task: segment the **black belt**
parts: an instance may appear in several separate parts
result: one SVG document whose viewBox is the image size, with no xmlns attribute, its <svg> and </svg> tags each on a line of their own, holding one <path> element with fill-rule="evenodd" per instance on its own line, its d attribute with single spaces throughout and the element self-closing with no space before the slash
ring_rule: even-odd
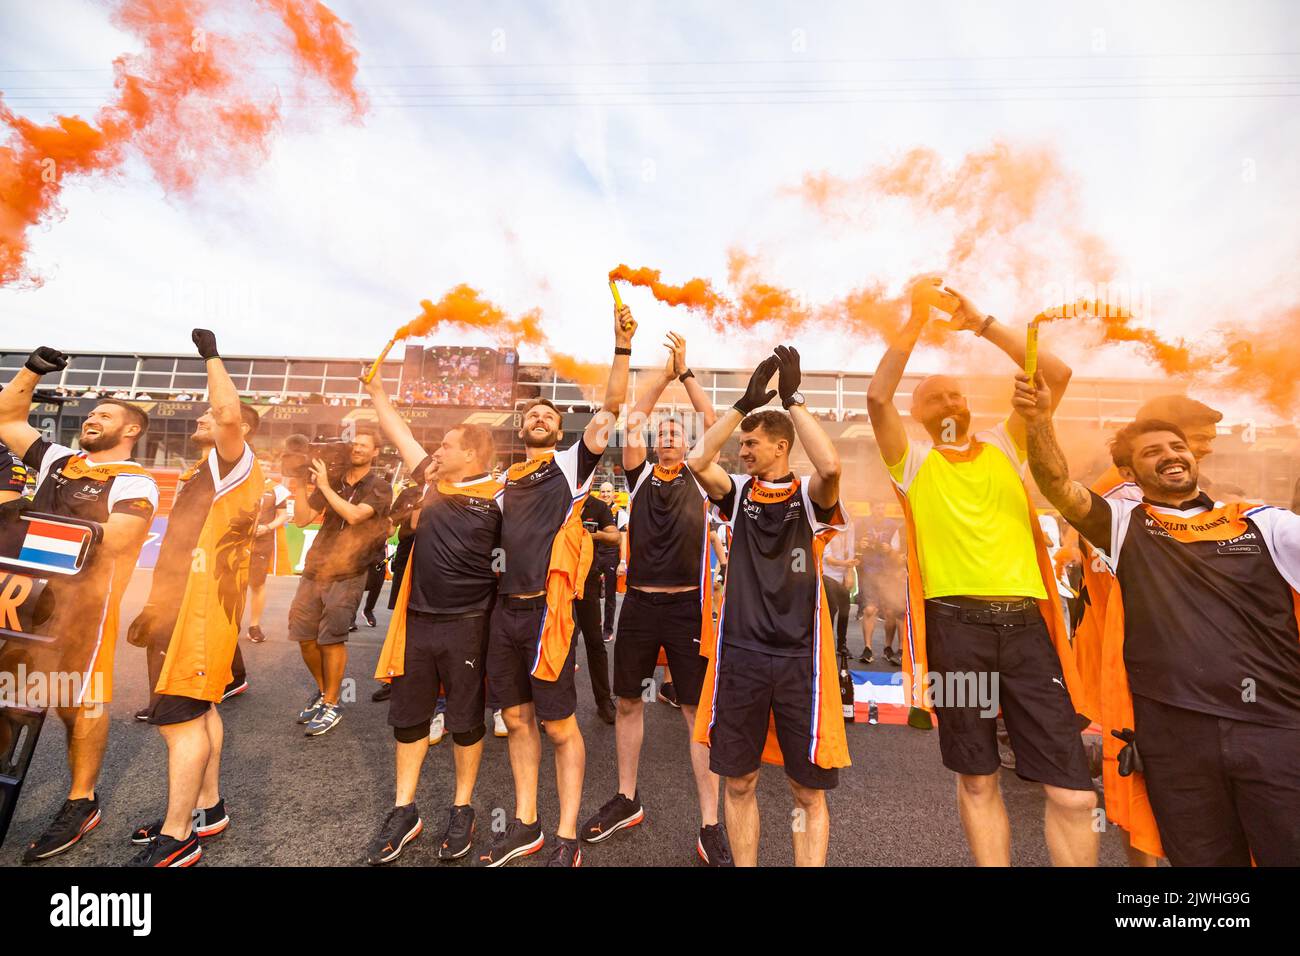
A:
<svg viewBox="0 0 1300 956">
<path fill-rule="evenodd" d="M 698 587 L 683 591 L 666 592 L 662 591 L 648 591 L 635 587 L 628 587 L 627 596 L 632 597 L 651 605 L 668 605 L 680 603 L 698 604 L 700 600 L 700 592 Z"/>
<path fill-rule="evenodd" d="M 950 597 L 942 599 L 926 599 L 925 604 L 927 609 L 940 616 L 961 621 L 968 624 L 1007 626 L 1024 626 L 1040 620 L 1041 616 L 1035 599 L 1025 598 L 1009 601 L 990 601 L 961 597 Z"/>
</svg>

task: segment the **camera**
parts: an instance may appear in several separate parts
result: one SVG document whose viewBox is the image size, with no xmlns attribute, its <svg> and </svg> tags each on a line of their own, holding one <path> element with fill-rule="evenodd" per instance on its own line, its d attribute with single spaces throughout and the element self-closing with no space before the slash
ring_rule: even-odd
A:
<svg viewBox="0 0 1300 956">
<path fill-rule="evenodd" d="M 291 435 L 285 441 L 281 459 L 281 472 L 286 478 L 307 479 L 312 477 L 312 460 L 319 459 L 325 463 L 331 483 L 337 486 L 350 467 L 352 443 L 344 439 L 318 437 L 314 442 L 301 435 Z"/>
</svg>

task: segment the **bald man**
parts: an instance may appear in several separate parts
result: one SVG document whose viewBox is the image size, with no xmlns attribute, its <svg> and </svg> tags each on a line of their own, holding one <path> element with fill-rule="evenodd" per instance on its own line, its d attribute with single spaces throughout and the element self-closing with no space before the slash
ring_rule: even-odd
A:
<svg viewBox="0 0 1300 956">
<path fill-rule="evenodd" d="M 1010 825 L 1000 793 L 996 717 L 1001 710 L 1017 759 L 1017 775 L 1044 786 L 1046 797 L 1046 839 L 1056 865 L 1095 865 L 1098 838 L 1091 825 L 1095 799 L 1071 693 L 1082 694 L 1042 536 L 1025 484 L 1026 423 L 1014 412 L 989 431 L 970 434 L 971 413 L 959 381 L 949 375 L 928 376 L 913 391 L 911 414 L 931 440 L 911 442 L 892 400 L 938 289 L 929 286 L 914 293 L 912 317 L 880 362 L 868 390 L 868 410 L 881 454 L 903 507 L 909 533 L 907 623 L 904 663 L 916 721 L 929 726 L 921 710 L 937 712 L 943 764 L 957 775 L 957 807 L 976 865 L 1010 865 Z M 992 343 L 1019 365 L 1024 363 L 1024 334 L 1001 325 L 949 288 L 953 326 Z M 1040 373 L 1058 402 L 1071 376 L 1068 367 L 1051 353 L 1039 352 Z"/>
</svg>

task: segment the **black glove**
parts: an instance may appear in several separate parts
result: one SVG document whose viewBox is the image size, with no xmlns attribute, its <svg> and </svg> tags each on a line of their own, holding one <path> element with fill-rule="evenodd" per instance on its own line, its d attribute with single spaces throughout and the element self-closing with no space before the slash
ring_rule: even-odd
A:
<svg viewBox="0 0 1300 956">
<path fill-rule="evenodd" d="M 783 406 L 788 407 L 791 396 L 798 390 L 801 381 L 800 358 L 797 350 L 790 346 L 778 345 L 774 351 L 779 363 L 779 371 L 778 388 Z"/>
<path fill-rule="evenodd" d="M 205 329 L 193 329 L 191 338 L 203 360 L 220 358 L 214 333 Z"/>
<path fill-rule="evenodd" d="M 748 415 L 756 409 L 765 405 L 778 393 L 774 390 L 768 390 L 767 385 L 780 364 L 775 356 L 770 356 L 758 365 L 753 373 L 743 396 L 735 402 L 733 407 L 743 415 Z"/>
<path fill-rule="evenodd" d="M 61 352 L 50 347 L 43 346 L 38 348 L 30 354 L 25 364 L 26 368 L 40 376 L 65 369 L 68 364 L 68 356 Z"/>
</svg>

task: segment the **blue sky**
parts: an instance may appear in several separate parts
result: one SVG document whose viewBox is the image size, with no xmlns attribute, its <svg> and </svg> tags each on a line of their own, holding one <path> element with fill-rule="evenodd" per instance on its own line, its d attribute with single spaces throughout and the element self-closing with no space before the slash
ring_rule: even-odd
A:
<svg viewBox="0 0 1300 956">
<path fill-rule="evenodd" d="M 889 221 L 830 226 L 782 190 L 814 170 L 851 176 L 916 146 L 930 146 L 953 163 L 995 141 L 1055 148 L 1078 185 L 1083 225 L 1106 238 L 1163 332 L 1192 335 L 1226 315 L 1247 319 L 1289 301 L 1296 279 L 1300 53 L 1293 51 L 1298 15 L 1288 3 L 652 3 L 334 2 L 329 5 L 352 24 L 371 110 L 358 126 L 330 107 L 293 108 L 268 162 L 251 176 L 212 179 L 190 199 L 165 196 L 138 161 L 114 177 L 68 183 L 63 216 L 34 235 L 32 264 L 46 281 L 39 289 L 0 289 L 4 346 L 177 350 L 195 323 L 214 327 L 228 353 L 370 354 L 428 298 L 466 281 L 511 311 L 541 306 L 555 345 L 591 361 L 606 357 L 609 300 L 603 274 L 616 263 L 657 266 L 672 280 L 698 275 L 724 282 L 727 250 L 738 244 L 758 254 L 771 277 L 816 303 L 877 278 L 893 288 L 919 269 L 941 268 L 942 240 Z M 51 106 L 88 115 L 108 97 L 109 63 L 135 44 L 90 0 L 49 0 L 0 8 L 0 89 L 19 113 L 47 119 Z M 718 338 L 692 318 L 630 293 L 647 341 L 670 327 L 684 332 L 697 365 L 743 366 L 771 347 L 761 336 Z M 829 327 L 799 341 L 808 367 L 870 369 L 882 346 Z M 1046 303 L 1010 301 L 1006 289 L 967 279 L 967 292 L 998 315 L 1024 318 Z M 1120 349 L 1074 355 L 1085 372 L 1141 374 L 1143 364 Z M 657 362 L 649 343 L 637 361 Z"/>
</svg>

